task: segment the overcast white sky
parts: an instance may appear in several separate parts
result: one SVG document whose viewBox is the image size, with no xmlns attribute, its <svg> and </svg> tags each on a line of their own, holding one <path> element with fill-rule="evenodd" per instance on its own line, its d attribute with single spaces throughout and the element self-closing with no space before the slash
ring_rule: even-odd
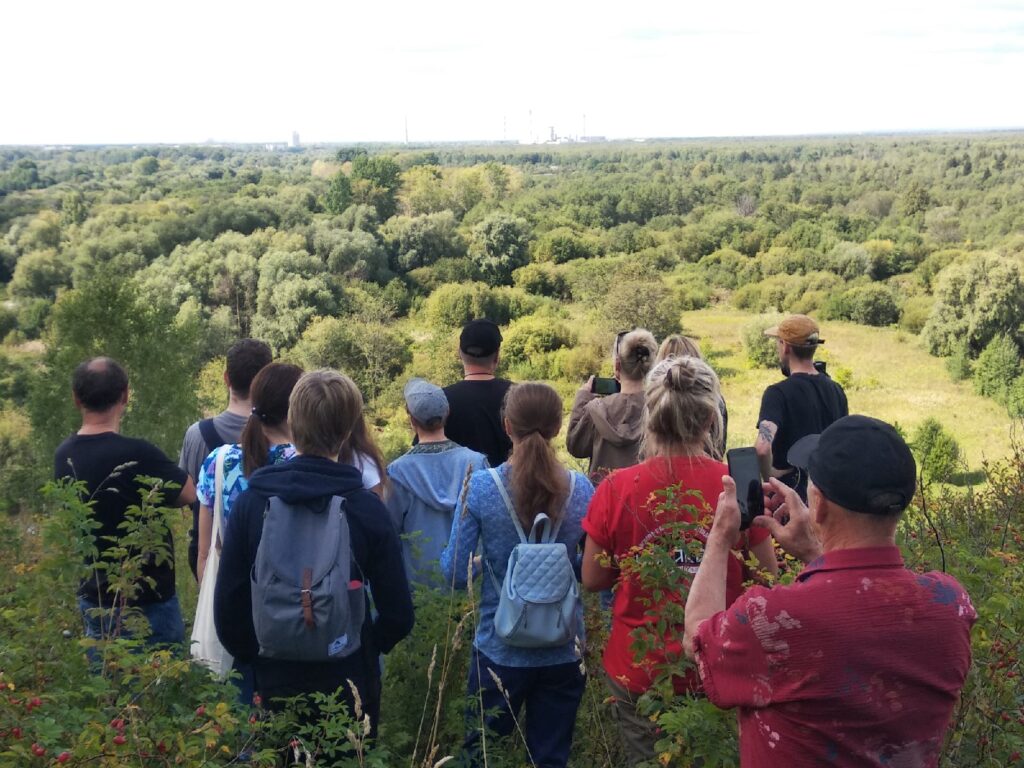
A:
<svg viewBox="0 0 1024 768">
<path fill-rule="evenodd" d="M 561 135 L 576 135 L 585 133 L 613 137 L 765 135 L 871 131 L 1024 127 L 1024 0 L 587 0 L 281 0 L 277 2 L 212 0 L 11 0 L 0 5 L 0 144 L 285 141 L 297 130 L 303 141 L 402 141 L 407 121 L 411 141 L 545 138 L 550 125 Z"/>
</svg>

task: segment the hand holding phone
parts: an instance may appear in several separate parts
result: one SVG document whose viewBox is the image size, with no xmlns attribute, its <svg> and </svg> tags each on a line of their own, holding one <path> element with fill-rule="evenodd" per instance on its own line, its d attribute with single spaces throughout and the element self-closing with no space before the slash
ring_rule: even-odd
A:
<svg viewBox="0 0 1024 768">
<path fill-rule="evenodd" d="M 614 378 L 592 377 L 591 382 L 591 393 L 603 396 L 619 393 L 621 389 L 619 381 Z"/>
<path fill-rule="evenodd" d="M 730 475 L 736 484 L 737 490 L 737 501 L 740 508 L 741 518 L 740 531 L 749 528 L 754 518 L 764 513 L 764 502 L 763 489 L 758 459 L 756 451 L 753 447 L 731 449 L 727 453 L 727 461 Z"/>
</svg>

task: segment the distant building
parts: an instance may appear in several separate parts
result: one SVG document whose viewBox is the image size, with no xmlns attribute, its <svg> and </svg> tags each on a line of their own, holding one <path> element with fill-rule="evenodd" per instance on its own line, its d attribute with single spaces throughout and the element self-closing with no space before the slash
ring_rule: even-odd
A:
<svg viewBox="0 0 1024 768">
<path fill-rule="evenodd" d="M 296 148 L 300 147 L 300 140 L 299 133 L 295 131 L 292 132 L 290 147 Z"/>
</svg>

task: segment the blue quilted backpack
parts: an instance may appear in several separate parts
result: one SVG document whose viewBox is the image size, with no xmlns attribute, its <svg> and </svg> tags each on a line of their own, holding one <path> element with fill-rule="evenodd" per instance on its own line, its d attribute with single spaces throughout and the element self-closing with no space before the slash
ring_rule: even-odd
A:
<svg viewBox="0 0 1024 768">
<path fill-rule="evenodd" d="M 536 515 L 529 537 L 525 533 L 497 470 L 489 469 L 520 539 L 510 554 L 503 582 L 500 587 L 492 569 L 488 569 L 494 586 L 500 597 L 494 620 L 496 634 L 508 645 L 526 648 L 542 648 L 563 646 L 572 641 L 577 635 L 577 607 L 579 600 L 579 590 L 566 545 L 556 540 L 575 486 L 575 473 L 570 473 L 570 488 L 562 518 L 553 525 L 548 515 L 541 513 Z"/>
</svg>

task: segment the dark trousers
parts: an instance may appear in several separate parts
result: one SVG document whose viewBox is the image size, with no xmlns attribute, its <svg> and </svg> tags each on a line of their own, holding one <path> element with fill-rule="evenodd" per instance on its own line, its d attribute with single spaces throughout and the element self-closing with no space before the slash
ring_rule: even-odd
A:
<svg viewBox="0 0 1024 768">
<path fill-rule="evenodd" d="M 514 732 L 516 719 L 524 731 L 526 745 L 533 765 L 539 768 L 564 768 L 567 764 L 571 748 L 576 715 L 585 689 L 586 680 L 578 662 L 540 667 L 511 667 L 498 665 L 474 648 L 470 663 L 468 693 L 471 700 L 467 712 L 467 734 L 465 745 L 472 766 L 482 765 L 481 744 L 481 706 L 488 735 L 507 736 Z M 490 671 L 496 674 L 505 693 L 500 690 Z M 525 720 L 520 715 L 525 706 Z"/>
</svg>

